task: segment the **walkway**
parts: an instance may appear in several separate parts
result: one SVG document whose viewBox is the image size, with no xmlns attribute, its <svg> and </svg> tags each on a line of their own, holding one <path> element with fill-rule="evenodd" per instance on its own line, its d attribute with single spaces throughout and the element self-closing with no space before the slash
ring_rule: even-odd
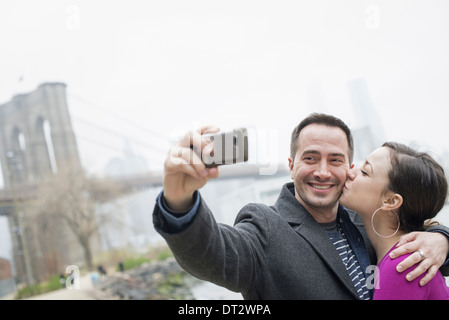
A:
<svg viewBox="0 0 449 320">
<path fill-rule="evenodd" d="M 114 300 L 118 299 L 100 290 L 96 290 L 89 274 L 80 277 L 80 289 L 61 289 L 47 293 L 23 299 L 21 300 Z M 196 300 L 241 300 L 242 298 L 241 294 L 236 293 L 215 285 L 209 282 L 201 281 L 202 282 L 198 285 L 191 289 Z M 0 298 L 0 300 L 14 300 L 14 293 Z"/>
<path fill-rule="evenodd" d="M 90 276 L 90 274 L 88 274 L 80 277 L 80 289 L 69 289 L 65 288 L 43 294 L 23 299 L 21 300 L 104 300 L 104 298 L 99 298 L 98 293 L 93 286 Z M 0 298 L 0 300 L 14 300 L 14 293 Z"/>
</svg>

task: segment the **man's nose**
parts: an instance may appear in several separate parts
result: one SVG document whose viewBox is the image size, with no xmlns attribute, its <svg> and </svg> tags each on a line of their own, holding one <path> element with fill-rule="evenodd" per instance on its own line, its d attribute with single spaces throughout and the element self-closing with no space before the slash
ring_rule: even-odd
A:
<svg viewBox="0 0 449 320">
<path fill-rule="evenodd" d="M 314 172 L 314 176 L 319 179 L 322 180 L 328 179 L 331 177 L 331 173 L 328 166 L 327 162 L 323 161 L 324 162 L 321 162 L 319 166 Z"/>
</svg>

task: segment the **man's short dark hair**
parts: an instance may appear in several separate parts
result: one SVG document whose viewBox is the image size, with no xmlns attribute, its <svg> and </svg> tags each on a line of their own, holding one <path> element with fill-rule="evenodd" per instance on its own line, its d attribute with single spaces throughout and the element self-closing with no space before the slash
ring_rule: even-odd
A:
<svg viewBox="0 0 449 320">
<path fill-rule="evenodd" d="M 293 161 L 298 147 L 297 143 L 299 135 L 302 129 L 309 125 L 314 124 L 318 124 L 325 125 L 331 127 L 337 127 L 343 130 L 347 136 L 347 140 L 349 148 L 349 160 L 350 164 L 352 163 L 354 154 L 354 144 L 352 134 L 348 126 L 340 119 L 331 115 L 320 113 L 312 113 L 298 124 L 293 131 L 291 137 L 290 152 L 290 156 Z"/>
</svg>

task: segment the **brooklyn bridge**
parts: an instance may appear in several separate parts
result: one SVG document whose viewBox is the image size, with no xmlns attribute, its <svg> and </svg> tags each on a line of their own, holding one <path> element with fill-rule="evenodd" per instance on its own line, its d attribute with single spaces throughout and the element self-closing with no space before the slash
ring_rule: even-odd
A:
<svg viewBox="0 0 449 320">
<path fill-rule="evenodd" d="M 56 175 L 63 167 L 68 167 L 79 176 L 84 174 L 67 102 L 66 87 L 65 83 L 43 83 L 35 90 L 31 92 L 14 96 L 9 102 L 0 106 L 0 161 L 3 179 L 3 188 L 0 192 L 0 216 L 7 216 L 11 236 L 13 263 L 18 282 L 32 284 L 36 281 L 43 280 L 49 273 L 62 272 L 65 265 L 77 260 L 80 249 L 75 245 L 67 232 L 59 232 L 60 241 L 63 245 L 58 248 L 41 245 L 40 234 L 46 231 L 36 229 L 29 220 L 27 216 L 27 207 L 36 196 L 37 189 L 45 177 Z M 161 175 L 146 173 L 138 176 L 122 177 L 115 181 L 119 186 L 120 194 L 114 194 L 118 196 L 161 184 Z"/>
<path fill-rule="evenodd" d="M 14 96 L 10 101 L 0 106 L 0 162 L 3 178 L 3 187 L 0 191 L 0 216 L 7 217 L 12 242 L 12 259 L 11 263 L 14 267 L 16 282 L 30 284 L 44 280 L 51 274 L 62 272 L 66 266 L 83 260 L 83 251 L 77 240 L 67 227 L 61 225 L 57 232 L 46 229 L 49 222 L 39 224 L 29 216 L 30 208 L 38 197 L 38 189 L 46 178 L 57 175 L 64 168 L 68 168 L 78 176 L 85 175 L 69 108 L 65 83 L 42 83 L 36 90 Z M 256 200 L 260 200 L 263 195 L 270 197 L 273 184 L 268 184 L 265 188 L 262 183 L 257 184 L 258 191 L 254 193 L 254 184 L 248 183 L 248 178 L 252 181 L 267 177 L 259 175 L 260 166 L 248 164 L 243 166 L 233 166 L 220 171 L 220 186 L 210 186 L 218 191 L 236 189 L 235 177 L 239 179 L 240 186 L 239 193 L 246 201 L 245 192 L 256 195 Z M 103 199 L 103 203 L 151 189 L 160 190 L 162 183 L 162 172 L 147 172 L 101 178 L 104 182 L 113 183 L 119 191 L 108 195 L 111 199 Z M 93 254 L 99 254 L 103 251 L 101 243 L 105 241 L 99 233 L 94 239 Z M 215 202 L 227 207 L 233 202 L 238 206 L 238 201 L 230 201 L 225 196 L 221 201 L 214 195 Z M 286 179 L 287 173 L 281 168 L 268 177 Z M 49 233 L 55 233 L 50 242 L 43 239 Z M 53 201 L 48 201 L 48 212 L 54 207 Z M 245 184 L 253 187 L 245 191 Z M 224 186 L 225 180 L 229 181 L 228 187 Z M 54 192 L 54 198 L 59 193 Z M 150 206 L 153 199 L 149 199 Z"/>
</svg>

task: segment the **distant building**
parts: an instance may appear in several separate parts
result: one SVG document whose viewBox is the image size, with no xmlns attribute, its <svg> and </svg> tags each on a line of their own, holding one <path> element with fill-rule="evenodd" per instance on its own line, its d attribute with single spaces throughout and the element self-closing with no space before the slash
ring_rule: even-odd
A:
<svg viewBox="0 0 449 320">
<path fill-rule="evenodd" d="M 3 259 L 5 258 L 0 258 L 0 280 L 9 279 L 13 277 L 11 267 L 9 260 Z"/>
<path fill-rule="evenodd" d="M 361 78 L 348 81 L 348 88 L 351 99 L 356 120 L 354 129 L 351 127 L 354 139 L 355 148 L 354 162 L 362 161 L 374 150 L 380 147 L 384 141 L 384 135 L 381 121 L 374 107 L 371 102 L 365 80 L 362 78 Z"/>
<path fill-rule="evenodd" d="M 115 177 L 126 176 L 145 173 L 149 171 L 148 163 L 144 157 L 136 154 L 133 149 L 129 141 L 125 139 L 125 143 L 123 151 L 123 156 L 114 158 L 109 160 L 104 170 L 105 176 Z"/>
<path fill-rule="evenodd" d="M 371 154 L 371 152 L 381 146 L 381 145 L 377 143 L 373 136 L 371 128 L 368 126 L 361 127 L 355 128 L 351 130 L 353 135 L 354 143 L 354 163 L 363 162 L 366 157 Z"/>
<path fill-rule="evenodd" d="M 440 159 L 439 159 L 445 171 L 446 175 L 448 178 L 449 180 L 449 151 L 447 150 L 446 149 L 442 155 L 441 155 Z"/>
<path fill-rule="evenodd" d="M 11 293 L 15 291 L 15 282 L 14 280 L 10 262 L 9 260 L 2 258 L 0 258 L 0 297 Z"/>
</svg>

